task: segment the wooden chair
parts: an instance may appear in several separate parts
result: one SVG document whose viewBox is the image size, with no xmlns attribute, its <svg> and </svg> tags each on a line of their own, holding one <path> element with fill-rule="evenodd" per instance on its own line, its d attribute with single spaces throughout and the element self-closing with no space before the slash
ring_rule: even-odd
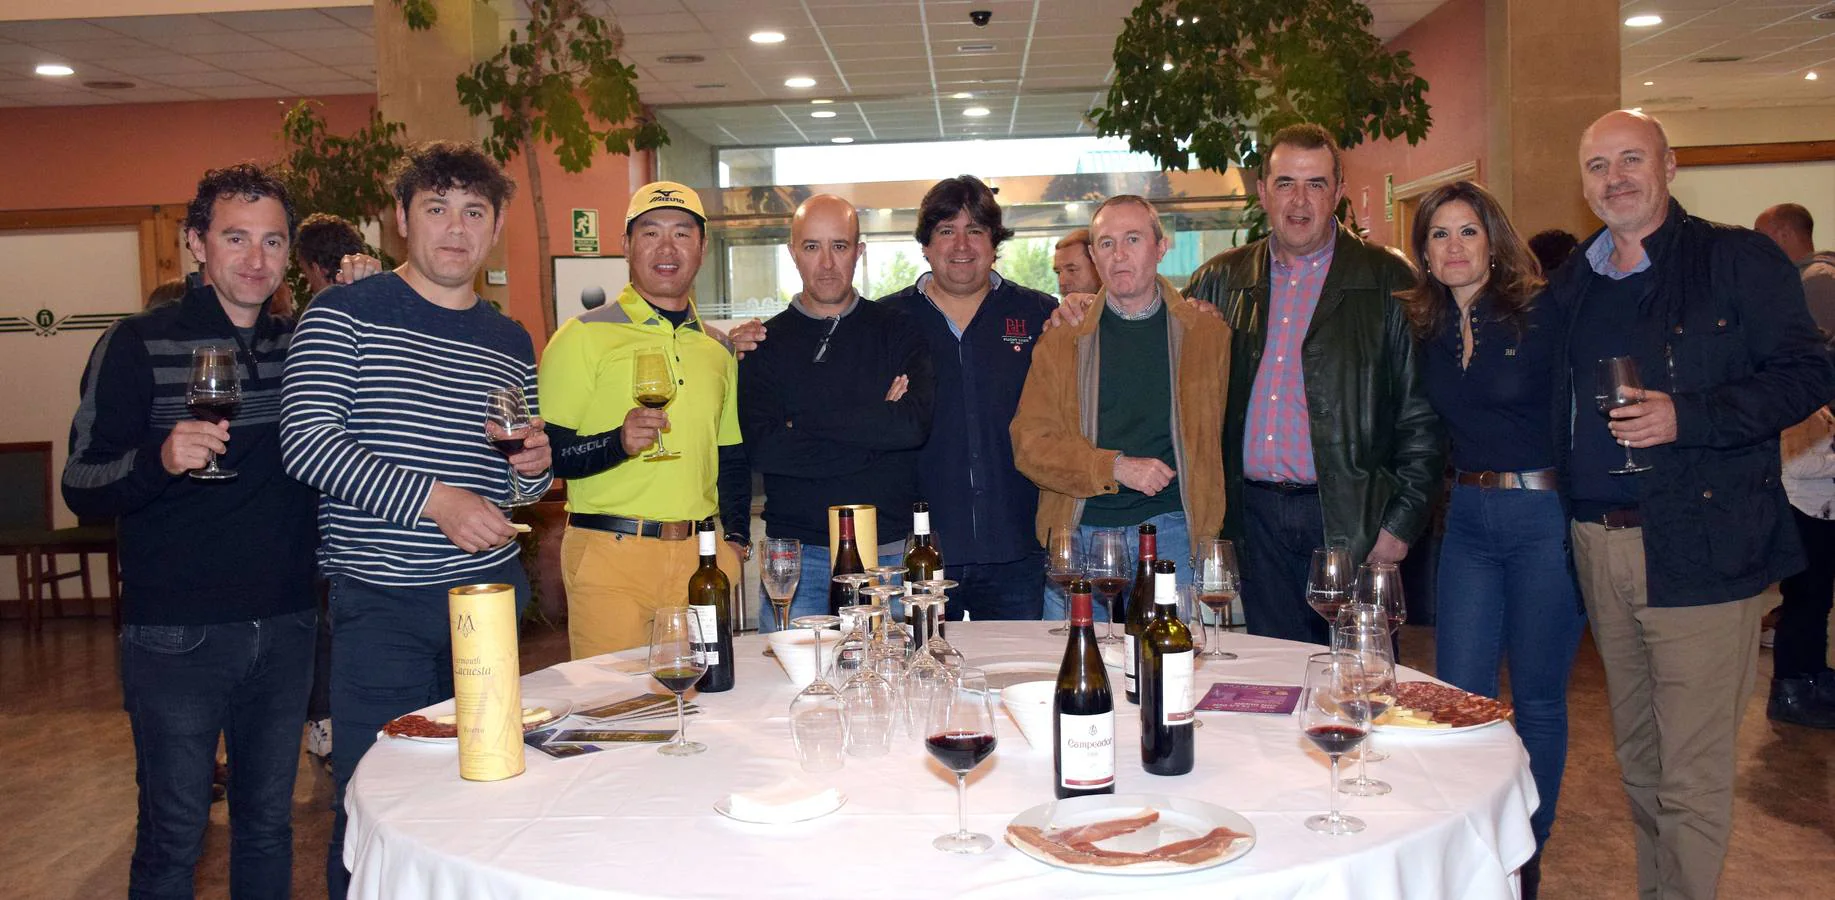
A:
<svg viewBox="0 0 1835 900">
<path fill-rule="evenodd" d="M 95 595 L 88 565 L 88 554 L 101 553 L 107 558 L 110 601 L 118 623 L 120 583 L 113 522 L 85 522 L 75 528 L 53 529 L 53 453 L 51 442 L 0 443 L 0 553 L 14 556 L 22 621 L 31 632 L 42 629 L 43 600 L 48 587 L 57 615 L 64 614 L 61 582 L 73 578 L 79 579 L 87 613 L 93 614 Z M 80 558 L 76 568 L 62 572 L 55 567 L 58 554 L 74 554 Z"/>
</svg>

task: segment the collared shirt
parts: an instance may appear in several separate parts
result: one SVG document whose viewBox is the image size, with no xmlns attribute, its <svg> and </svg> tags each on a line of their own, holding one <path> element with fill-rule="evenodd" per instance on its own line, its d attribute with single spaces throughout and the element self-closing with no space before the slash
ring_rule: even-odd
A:
<svg viewBox="0 0 1835 900">
<path fill-rule="evenodd" d="M 1586 258 L 1591 269 L 1597 274 L 1617 281 L 1644 272 L 1650 268 L 1651 261 L 1647 252 L 1631 270 L 1621 271 L 1610 261 L 1616 247 L 1614 237 L 1607 229 L 1586 251 Z"/>
<path fill-rule="evenodd" d="M 1461 365 L 1464 345 L 1456 304 L 1448 297 L 1440 332 L 1420 342 L 1418 358 L 1425 392 L 1451 436 L 1451 461 L 1461 471 L 1528 471 L 1554 466 L 1557 449 L 1547 408 L 1554 372 L 1557 333 L 1563 322 L 1552 301 L 1540 296 L 1524 314 L 1520 329 L 1487 291 L 1472 306 L 1473 350 L 1469 365 Z"/>
<path fill-rule="evenodd" d="M 937 312 L 943 315 L 944 321 L 948 326 L 950 333 L 960 341 L 965 331 L 960 327 L 929 298 L 928 287 L 934 277 L 932 272 L 925 272 L 920 275 L 915 283 L 917 292 L 924 297 Z M 991 269 L 989 273 L 990 287 L 990 293 L 1001 288 L 1005 280 L 996 272 Z"/>
<path fill-rule="evenodd" d="M 662 440 L 679 458 L 653 462 L 634 459 L 592 476 L 568 480 L 568 511 L 607 514 L 663 520 L 700 519 L 717 514 L 718 447 L 741 443 L 737 406 L 737 365 L 730 351 L 704 332 L 693 304 L 688 318 L 679 328 L 671 325 L 628 285 L 615 301 L 564 323 L 551 340 L 539 364 L 539 384 L 546 419 L 582 434 L 600 434 L 619 427 L 635 404 L 632 387 L 634 357 L 640 348 L 665 348 L 679 387 L 667 410 L 670 424 Z"/>
<path fill-rule="evenodd" d="M 1322 249 L 1295 259 L 1291 267 L 1282 263 L 1270 242 L 1270 302 L 1266 343 L 1246 411 L 1243 474 L 1247 480 L 1307 483 L 1316 483 L 1317 476 L 1312 447 L 1301 350 L 1333 258 L 1335 242 L 1329 242 Z"/>
</svg>

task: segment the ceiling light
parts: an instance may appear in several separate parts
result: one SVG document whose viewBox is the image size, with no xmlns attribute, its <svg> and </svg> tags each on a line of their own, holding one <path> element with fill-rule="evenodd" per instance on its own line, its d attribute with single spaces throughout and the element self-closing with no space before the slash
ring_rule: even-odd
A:
<svg viewBox="0 0 1835 900">
<path fill-rule="evenodd" d="M 1628 18 L 1623 22 L 1626 26 L 1634 28 L 1647 28 L 1662 24 L 1663 20 L 1661 16 L 1652 14 L 1646 14 L 1644 15 L 1636 15 Z"/>
<path fill-rule="evenodd" d="M 838 114 L 832 110 L 815 110 L 810 113 L 810 117 L 818 119 L 824 119 L 835 118 Z"/>
<path fill-rule="evenodd" d="M 1810 81 L 1814 81 L 1818 80 L 1818 73 L 1812 70 L 1805 74 L 1804 79 Z"/>
<path fill-rule="evenodd" d="M 682 53 L 680 54 L 669 54 L 657 57 L 658 61 L 665 64 L 678 65 L 687 65 L 698 64 L 706 61 L 705 56 L 698 54 Z"/>
<path fill-rule="evenodd" d="M 853 137 L 841 136 L 840 136 L 830 138 L 832 144 L 848 144 L 854 141 Z"/>
<path fill-rule="evenodd" d="M 697 83 L 692 86 L 696 89 L 702 90 L 717 89 L 727 88 L 727 84 L 722 82 L 709 82 L 705 83 Z"/>
<path fill-rule="evenodd" d="M 1653 81 L 1644 81 L 1642 86 L 1654 86 L 1655 82 Z"/>
<path fill-rule="evenodd" d="M 1185 26 L 1185 18 L 1179 18 L 1175 21 L 1177 26 Z"/>
<path fill-rule="evenodd" d="M 74 69 L 68 65 L 58 64 L 41 64 L 35 67 L 35 73 L 41 76 L 54 77 L 66 77 L 74 74 Z"/>
<path fill-rule="evenodd" d="M 784 85 L 791 88 L 809 88 L 815 86 L 816 80 L 812 78 L 804 76 L 799 76 L 786 79 Z"/>
<path fill-rule="evenodd" d="M 985 107 L 976 106 L 967 108 L 962 111 L 962 116 L 974 118 L 985 117 L 990 114 L 990 110 Z"/>
<path fill-rule="evenodd" d="M 817 98 L 810 101 L 811 105 L 822 105 L 831 104 L 835 102 L 833 99 L 825 98 Z"/>
<path fill-rule="evenodd" d="M 750 34 L 750 41 L 760 44 L 773 44 L 785 41 L 785 36 L 782 32 L 768 31 L 761 31 Z"/>
<path fill-rule="evenodd" d="M 970 92 L 957 92 L 951 95 L 951 99 L 961 100 L 972 99 L 974 95 Z"/>
</svg>

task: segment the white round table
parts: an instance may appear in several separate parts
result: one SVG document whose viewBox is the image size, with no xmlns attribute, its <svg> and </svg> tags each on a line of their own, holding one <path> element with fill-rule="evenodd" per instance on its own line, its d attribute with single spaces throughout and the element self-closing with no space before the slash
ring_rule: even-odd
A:
<svg viewBox="0 0 1835 900">
<path fill-rule="evenodd" d="M 704 713 L 689 720 L 689 735 L 710 748 L 698 756 L 670 759 L 641 744 L 558 761 L 530 748 L 526 773 L 494 784 L 463 781 L 453 747 L 381 738 L 362 761 L 349 787 L 346 856 L 354 898 L 479 898 L 770 897 L 1059 898 L 1129 896 L 1228 898 L 1348 897 L 1405 900 L 1503 900 L 1517 896 L 1515 871 L 1535 850 L 1528 818 L 1537 801 L 1522 745 L 1508 724 L 1457 734 L 1383 734 L 1377 739 L 1391 757 L 1370 769 L 1396 789 L 1382 798 L 1341 797 L 1343 808 L 1369 823 L 1357 836 L 1326 836 L 1304 829 L 1304 818 L 1327 809 L 1327 764 L 1287 716 L 1201 713 L 1194 773 L 1176 777 L 1149 776 L 1138 765 L 1138 709 L 1117 694 L 1118 793 L 1170 793 L 1221 805 L 1245 815 L 1258 831 L 1256 847 L 1240 859 L 1209 870 L 1147 877 L 1084 874 L 1046 866 L 1001 843 L 981 856 L 955 856 L 932 849 L 930 839 L 955 827 L 954 778 L 929 758 L 918 739 L 899 738 L 886 758 L 849 758 L 841 772 L 804 777 L 840 788 L 848 802 L 832 815 L 799 824 L 768 826 L 731 821 L 714 811 L 716 800 L 800 774 L 789 734 L 786 708 L 796 692 L 757 636 L 737 639 L 738 686 L 730 692 L 697 697 Z M 997 707 L 998 749 L 969 779 L 969 827 L 999 839 L 1015 813 L 1053 799 L 1050 749 L 1032 747 Z M 638 670 L 642 650 L 558 665 L 523 678 L 523 694 L 595 702 L 661 689 Z M 1197 691 L 1219 681 L 1298 684 L 1309 645 L 1231 634 L 1225 642 L 1241 659 L 1201 664 Z M 980 659 L 1059 659 L 1063 638 L 1046 635 L 1047 622 L 950 624 L 950 637 L 971 665 Z"/>
</svg>

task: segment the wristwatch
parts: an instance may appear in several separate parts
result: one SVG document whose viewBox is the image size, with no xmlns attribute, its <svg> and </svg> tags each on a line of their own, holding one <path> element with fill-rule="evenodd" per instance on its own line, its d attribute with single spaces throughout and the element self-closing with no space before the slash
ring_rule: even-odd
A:
<svg viewBox="0 0 1835 900">
<path fill-rule="evenodd" d="M 740 554 L 742 561 L 749 561 L 752 550 L 747 536 L 741 534 L 728 532 L 722 537 L 726 542 L 737 545 L 743 549 Z"/>
</svg>

